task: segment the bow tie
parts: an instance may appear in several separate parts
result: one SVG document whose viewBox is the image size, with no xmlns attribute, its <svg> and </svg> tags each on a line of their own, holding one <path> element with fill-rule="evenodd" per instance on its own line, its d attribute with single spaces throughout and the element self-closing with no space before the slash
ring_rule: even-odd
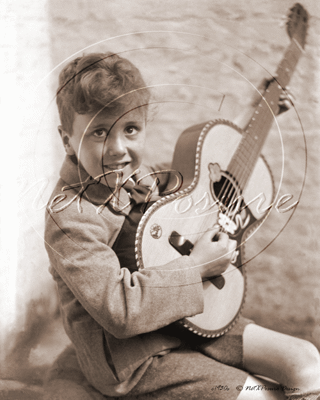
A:
<svg viewBox="0 0 320 400">
<path fill-rule="evenodd" d="M 144 185 L 138 184 L 136 184 L 130 180 L 128 180 L 123 186 L 123 187 L 127 192 L 130 198 L 134 203 L 135 205 L 140 204 L 146 203 L 147 200 L 148 202 L 148 195 L 150 191 L 150 188 Z"/>
</svg>

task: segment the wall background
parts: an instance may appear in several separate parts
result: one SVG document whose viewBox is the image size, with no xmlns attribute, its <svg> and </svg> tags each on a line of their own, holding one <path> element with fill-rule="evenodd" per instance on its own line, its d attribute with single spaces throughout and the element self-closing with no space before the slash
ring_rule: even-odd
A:
<svg viewBox="0 0 320 400">
<path fill-rule="evenodd" d="M 190 125 L 214 118 L 234 119 L 248 106 L 261 79 L 274 73 L 289 41 L 282 23 L 294 1 L 262 0 L 183 1 L 101 0 L 91 2 L 87 0 L 39 0 L 36 4 L 27 0 L 15 5 L 5 2 L 4 19 L 9 30 L 2 39 L 5 63 L 6 80 L 15 84 L 7 89 L 12 96 L 6 104 L 16 103 L 14 117 L 4 116 L 11 128 L 15 117 L 15 135 L 0 138 L 6 147 L 15 146 L 19 154 L 18 161 L 4 151 L 3 176 L 11 163 L 15 163 L 11 170 L 18 178 L 13 185 L 18 199 L 14 206 L 2 195 L 2 252 L 6 267 L 1 269 L 0 277 L 5 289 L 0 296 L 2 314 L 1 329 L 2 390 L 9 389 L 8 379 L 32 386 L 35 391 L 40 384 L 47 367 L 68 342 L 60 323 L 54 286 L 47 270 L 48 261 L 42 245 L 43 213 L 41 206 L 46 201 L 55 182 L 64 156 L 56 127 L 59 123 L 54 101 L 58 75 L 63 65 L 77 55 L 94 51 L 120 51 L 140 68 L 148 84 L 155 86 L 152 92 L 154 103 L 150 114 L 147 162 L 170 161 L 178 135 Z M 278 118 L 279 129 L 274 123 L 263 152 L 272 170 L 277 188 L 283 173 L 279 196 L 289 193 L 293 195 L 292 202 L 298 200 L 303 186 L 303 193 L 296 211 L 283 214 L 274 212 L 246 247 L 247 260 L 269 247 L 247 265 L 248 291 L 244 314 L 263 326 L 310 340 L 320 349 L 320 280 L 318 235 L 319 199 L 319 80 L 320 6 L 317 0 L 301 0 L 311 15 L 306 50 L 289 85 L 296 98 L 295 108 Z M 12 181 L 1 180 L 2 194 L 12 190 Z M 13 207 L 16 224 L 8 216 L 3 205 Z M 13 252 L 5 252 L 7 242 L 15 245 Z M 307 174 L 305 178 L 305 140 L 307 145 Z M 282 164 L 281 136 L 283 142 L 284 160 Z M 281 235 L 268 246 L 282 229 Z"/>
</svg>

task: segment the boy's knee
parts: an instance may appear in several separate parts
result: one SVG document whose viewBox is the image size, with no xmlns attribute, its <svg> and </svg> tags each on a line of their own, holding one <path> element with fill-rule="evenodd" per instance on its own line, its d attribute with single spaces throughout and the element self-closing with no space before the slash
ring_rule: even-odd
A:
<svg viewBox="0 0 320 400">
<path fill-rule="evenodd" d="M 320 366 L 320 357 L 318 349 L 310 342 L 305 340 L 301 340 L 300 349 L 299 348 L 300 353 L 300 357 L 301 355 L 306 361 L 308 365 Z"/>
<path fill-rule="evenodd" d="M 293 352 L 296 353 L 298 360 L 294 364 L 293 368 L 295 369 L 295 373 L 299 376 L 300 379 L 305 380 L 305 379 L 309 380 L 315 379 L 315 380 L 319 379 L 320 371 L 320 357 L 318 349 L 310 342 L 300 338 L 296 349 L 293 349 Z"/>
</svg>

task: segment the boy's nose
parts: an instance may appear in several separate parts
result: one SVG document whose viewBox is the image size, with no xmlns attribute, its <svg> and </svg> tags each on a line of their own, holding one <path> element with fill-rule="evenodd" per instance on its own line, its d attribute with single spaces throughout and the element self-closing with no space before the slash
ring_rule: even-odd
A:
<svg viewBox="0 0 320 400">
<path fill-rule="evenodd" d="M 106 141 L 106 153 L 111 156 L 123 156 L 125 153 L 125 148 L 123 142 L 121 138 L 121 135 L 117 134 L 110 134 Z"/>
</svg>

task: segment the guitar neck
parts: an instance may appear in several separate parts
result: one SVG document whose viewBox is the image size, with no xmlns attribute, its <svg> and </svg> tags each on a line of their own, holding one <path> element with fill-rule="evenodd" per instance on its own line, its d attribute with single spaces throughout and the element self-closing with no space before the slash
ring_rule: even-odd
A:
<svg viewBox="0 0 320 400">
<path fill-rule="evenodd" d="M 297 41 L 293 39 L 287 49 L 284 56 L 277 69 L 275 79 L 269 85 L 255 110 L 254 111 L 250 120 L 244 131 L 242 139 L 228 167 L 228 170 L 236 180 L 242 190 L 244 190 L 259 157 L 263 146 L 272 124 L 274 117 L 278 114 L 279 108 L 278 104 L 280 95 L 289 82 L 303 50 Z"/>
</svg>

